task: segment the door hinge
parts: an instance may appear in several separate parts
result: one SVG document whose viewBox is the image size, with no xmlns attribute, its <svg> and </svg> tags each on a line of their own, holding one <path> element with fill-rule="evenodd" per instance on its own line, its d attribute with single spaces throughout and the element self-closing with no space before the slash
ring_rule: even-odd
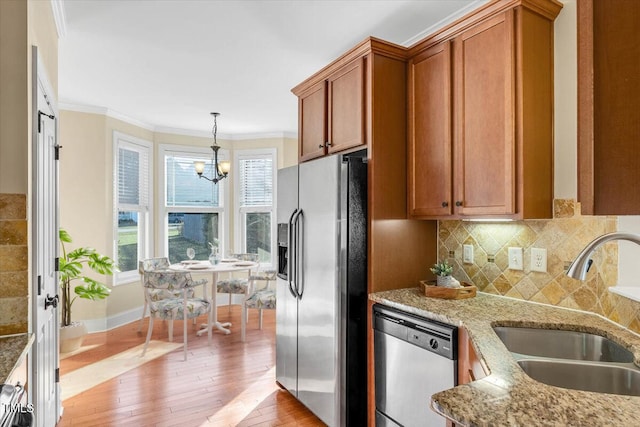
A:
<svg viewBox="0 0 640 427">
<path fill-rule="evenodd" d="M 58 272 L 60 271 L 59 269 L 60 261 L 59 257 L 56 257 L 54 260 L 54 271 Z"/>
<path fill-rule="evenodd" d="M 60 156 L 60 150 L 62 147 L 62 145 L 57 144 L 54 146 L 55 152 L 55 160 L 59 160 Z"/>
<path fill-rule="evenodd" d="M 37 292 L 38 296 L 40 296 L 42 291 L 42 277 L 40 274 L 37 279 L 37 285 L 38 287 Z"/>
<path fill-rule="evenodd" d="M 60 373 L 59 367 L 55 369 L 55 383 L 59 383 L 60 381 L 60 376 L 59 371 Z"/>
<path fill-rule="evenodd" d="M 38 133 L 41 133 L 41 116 L 43 116 L 43 115 L 53 120 L 56 118 L 54 117 L 56 116 L 47 114 L 39 110 L 38 113 Z"/>
</svg>

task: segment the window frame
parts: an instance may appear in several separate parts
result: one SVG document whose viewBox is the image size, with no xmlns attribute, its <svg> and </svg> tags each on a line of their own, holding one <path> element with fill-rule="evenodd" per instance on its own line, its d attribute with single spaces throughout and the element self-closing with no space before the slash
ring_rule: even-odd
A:
<svg viewBox="0 0 640 427">
<path fill-rule="evenodd" d="M 153 219 L 153 142 L 114 130 L 112 135 L 113 147 L 113 259 L 118 261 L 119 217 L 119 211 L 135 211 L 143 217 L 138 222 L 138 259 L 149 258 L 153 247 L 153 232 L 154 228 Z M 146 153 L 147 159 L 147 186 L 146 191 L 147 203 L 146 210 L 139 205 L 119 204 L 119 154 L 120 148 Z M 136 261 L 136 266 L 133 270 L 123 271 L 115 271 L 113 281 L 114 286 L 127 284 L 139 280 L 139 275 Z"/>
<path fill-rule="evenodd" d="M 263 262 L 262 265 L 267 268 L 271 268 L 276 265 L 276 243 L 277 225 L 276 223 L 277 189 L 278 152 L 277 148 L 265 148 L 261 149 L 254 149 L 234 150 L 234 159 L 232 172 L 236 171 L 234 178 L 234 223 L 239 225 L 234 226 L 234 247 L 237 248 L 237 252 L 246 253 L 246 213 L 264 213 L 266 212 L 271 214 L 271 258 L 270 262 Z M 240 205 L 241 201 L 241 181 L 239 173 L 241 160 L 255 158 L 265 158 L 270 156 L 272 160 L 272 182 L 273 188 L 271 205 L 244 207 Z"/>
<path fill-rule="evenodd" d="M 172 206 L 167 206 L 166 187 L 166 169 L 165 156 L 169 153 L 179 156 L 202 155 L 207 158 L 212 157 L 212 151 L 210 147 L 204 147 L 188 145 L 166 144 L 160 144 L 158 148 L 157 189 L 159 196 L 159 205 L 157 212 L 158 253 L 168 257 L 169 253 L 168 231 L 167 226 L 169 213 L 218 213 L 218 221 L 219 247 L 223 254 L 228 251 L 228 212 L 229 203 L 228 178 L 224 179 L 216 184 L 210 183 L 210 185 L 216 185 L 220 186 L 219 202 L 222 206 L 216 207 Z M 229 150 L 221 148 L 218 153 L 218 160 L 229 160 Z M 197 175 L 194 167 L 193 174 Z"/>
</svg>

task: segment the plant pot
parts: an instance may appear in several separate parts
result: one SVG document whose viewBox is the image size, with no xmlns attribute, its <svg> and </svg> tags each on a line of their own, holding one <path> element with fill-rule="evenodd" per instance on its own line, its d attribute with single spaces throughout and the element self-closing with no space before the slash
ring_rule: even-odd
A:
<svg viewBox="0 0 640 427">
<path fill-rule="evenodd" d="M 60 331 L 60 353 L 68 353 L 77 350 L 81 347 L 84 336 L 88 333 L 85 324 L 81 322 L 73 322 L 68 326 L 61 326 Z"/>
<path fill-rule="evenodd" d="M 436 276 L 436 282 L 437 286 L 448 287 L 452 286 L 451 285 L 451 282 L 452 276 Z"/>
</svg>

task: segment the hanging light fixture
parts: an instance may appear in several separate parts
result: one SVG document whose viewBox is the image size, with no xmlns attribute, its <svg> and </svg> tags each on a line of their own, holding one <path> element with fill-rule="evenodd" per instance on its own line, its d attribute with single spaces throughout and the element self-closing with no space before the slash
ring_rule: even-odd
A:
<svg viewBox="0 0 640 427">
<path fill-rule="evenodd" d="M 230 169 L 230 161 L 224 161 L 218 162 L 218 151 L 220 148 L 217 144 L 217 117 L 221 114 L 217 112 L 213 112 L 210 114 L 214 116 L 214 123 L 212 131 L 214 140 L 213 141 L 213 145 L 209 147 L 213 150 L 213 177 L 211 178 L 203 175 L 205 167 L 205 162 L 201 161 L 194 161 L 194 167 L 199 178 L 204 178 L 214 183 L 215 184 L 228 176 Z"/>
</svg>

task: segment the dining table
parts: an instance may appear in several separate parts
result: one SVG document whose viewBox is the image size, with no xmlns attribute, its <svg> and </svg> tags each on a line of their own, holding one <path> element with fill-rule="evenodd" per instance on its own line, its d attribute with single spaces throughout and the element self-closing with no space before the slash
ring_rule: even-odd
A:
<svg viewBox="0 0 640 427">
<path fill-rule="evenodd" d="M 211 320 L 211 324 L 202 324 L 200 330 L 196 333 L 199 336 L 207 332 L 208 328 L 214 328 L 226 334 L 232 333 L 229 328 L 233 325 L 229 322 L 219 322 L 217 318 L 217 289 L 218 275 L 221 273 L 236 273 L 246 271 L 248 281 L 251 275 L 251 270 L 255 269 L 260 265 L 256 262 L 248 261 L 244 261 L 236 259 L 226 259 L 222 258 L 217 264 L 213 264 L 209 261 L 189 260 L 170 265 L 170 269 L 176 271 L 186 271 L 191 273 L 204 274 L 211 274 L 211 303 L 212 309 Z"/>
</svg>

